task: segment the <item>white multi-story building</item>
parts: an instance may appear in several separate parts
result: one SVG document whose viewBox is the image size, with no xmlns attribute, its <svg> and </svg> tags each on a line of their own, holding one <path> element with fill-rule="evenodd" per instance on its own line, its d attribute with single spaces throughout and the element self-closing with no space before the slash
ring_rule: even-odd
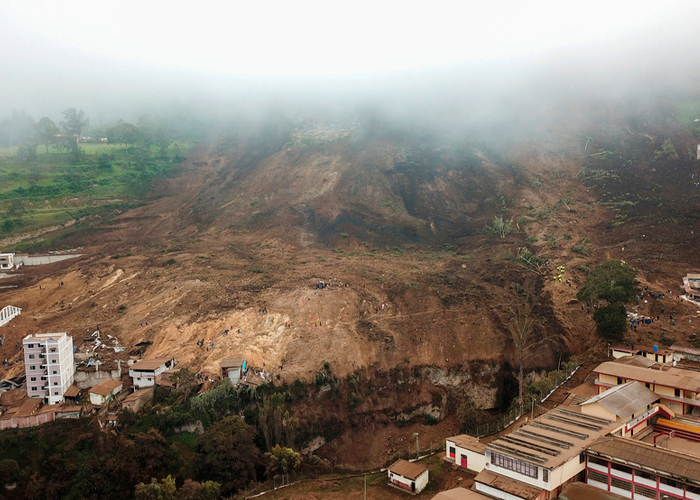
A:
<svg viewBox="0 0 700 500">
<path fill-rule="evenodd" d="M 14 259 L 15 253 L 0 253 L 0 270 L 11 270 L 14 266 Z"/>
<path fill-rule="evenodd" d="M 72 338 L 65 333 L 42 333 L 27 335 L 23 340 L 27 389 L 27 395 L 31 398 L 40 398 L 47 404 L 56 404 L 63 401 L 65 392 L 73 383 L 75 370 Z"/>
</svg>

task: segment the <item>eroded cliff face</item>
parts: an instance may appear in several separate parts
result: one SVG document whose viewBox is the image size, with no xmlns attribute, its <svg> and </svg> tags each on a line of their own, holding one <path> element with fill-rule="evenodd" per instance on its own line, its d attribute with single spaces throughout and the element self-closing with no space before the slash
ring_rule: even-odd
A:
<svg viewBox="0 0 700 500">
<path fill-rule="evenodd" d="M 324 370 L 318 373 L 316 384 L 308 385 L 302 392 L 298 386 L 291 413 L 299 420 L 299 429 L 304 449 L 332 459 L 337 463 L 343 464 L 380 466 L 387 458 L 387 450 L 393 453 L 401 450 L 402 442 L 409 446 L 413 441 L 405 441 L 416 431 L 427 437 L 426 445 L 431 442 L 438 443 L 438 434 L 458 432 L 455 416 L 456 408 L 466 401 L 471 401 L 482 410 L 495 410 L 508 398 L 515 384 L 510 382 L 504 367 L 497 363 L 477 361 L 447 368 L 430 366 L 397 368 L 383 372 L 359 370 L 340 380 Z M 373 457 L 371 463 L 365 463 L 368 456 Z M 365 456 L 362 449 L 368 450 Z"/>
</svg>

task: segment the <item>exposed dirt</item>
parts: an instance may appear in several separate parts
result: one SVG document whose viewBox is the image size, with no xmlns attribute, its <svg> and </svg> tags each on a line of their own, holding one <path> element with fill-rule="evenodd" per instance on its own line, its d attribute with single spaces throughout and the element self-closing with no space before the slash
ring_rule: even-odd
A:
<svg viewBox="0 0 700 500">
<path fill-rule="evenodd" d="M 660 319 L 629 334 L 634 343 L 693 342 L 698 322 L 694 308 L 677 300 L 682 276 L 697 266 L 693 227 L 700 195 L 698 163 L 684 153 L 693 140 L 681 130 L 664 131 L 654 125 L 620 117 L 627 127 L 567 131 L 565 140 L 505 148 L 496 155 L 478 147 L 418 146 L 345 134 L 324 145 L 290 143 L 285 134 L 214 142 L 192 153 L 179 175 L 155 186 L 158 200 L 86 230 L 79 230 L 66 244 L 86 255 L 77 260 L 21 270 L 19 275 L 1 282 L 0 302 L 24 308 L 23 314 L 2 330 L 6 337 L 0 356 L 13 364 L 0 372 L 1 378 L 22 372 L 21 354 L 14 345 L 30 332 L 68 331 L 78 346 L 95 326 L 129 348 L 142 341 L 152 342 L 144 357 L 174 355 L 183 366 L 215 376 L 222 358 L 242 356 L 282 380 L 313 379 L 326 361 L 339 379 L 360 370 L 384 374 L 397 367 L 463 367 L 475 362 L 514 366 L 517 362 L 509 332 L 509 305 L 523 298 L 522 289 L 536 294 L 537 338 L 551 338 L 526 361 L 529 368 L 552 368 L 569 354 L 602 353 L 605 344 L 597 337 L 591 316 L 574 298 L 587 268 L 606 258 L 622 259 L 635 268 L 641 285 L 666 297 L 641 299 L 631 310 Z M 399 449 L 414 430 L 377 419 L 344 434 L 332 450 L 345 464 L 381 463 L 389 449 Z M 497 215 L 512 221 L 514 231 L 502 238 L 482 231 Z M 427 439 L 456 430 L 450 418 L 438 426 L 421 428 Z M 656 157 L 667 137 L 676 145 L 680 158 Z M 548 265 L 530 269 L 519 258 L 525 248 Z M 562 265 L 567 267 L 561 281 L 553 279 Z M 500 404 L 492 397 L 483 407 Z M 329 287 L 316 289 L 322 279 Z"/>
</svg>

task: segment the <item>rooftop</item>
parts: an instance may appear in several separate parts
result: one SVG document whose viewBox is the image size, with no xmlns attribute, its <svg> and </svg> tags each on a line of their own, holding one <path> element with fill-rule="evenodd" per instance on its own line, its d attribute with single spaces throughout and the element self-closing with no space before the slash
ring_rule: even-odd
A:
<svg viewBox="0 0 700 500">
<path fill-rule="evenodd" d="M 634 366 L 638 366 L 646 368 L 653 366 L 657 364 L 657 362 L 651 359 L 642 356 L 634 355 L 629 356 L 625 356 L 617 359 L 615 362 L 621 364 Z"/>
<path fill-rule="evenodd" d="M 165 364 L 170 362 L 172 358 L 156 358 L 152 359 L 148 359 L 139 361 L 130 367 L 130 369 L 135 370 L 153 371 Z"/>
<path fill-rule="evenodd" d="M 456 436 L 449 437 L 446 439 L 454 443 L 458 446 L 465 449 L 477 452 L 482 454 L 486 451 L 486 446 L 484 443 L 480 442 L 478 438 L 473 437 L 466 434 L 456 435 Z"/>
<path fill-rule="evenodd" d="M 586 413 L 586 406 L 597 403 L 620 418 L 627 419 L 640 410 L 646 409 L 647 406 L 659 400 L 660 396 L 648 389 L 641 382 L 634 381 L 616 386 L 592 398 L 581 404 L 583 413 Z"/>
<path fill-rule="evenodd" d="M 82 407 L 77 405 L 63 405 L 61 406 L 60 406 L 55 409 L 56 413 L 61 413 L 80 412 L 82 409 Z"/>
<path fill-rule="evenodd" d="M 122 382 L 117 380 L 107 378 L 99 381 L 96 385 L 91 388 L 89 392 L 105 397 L 107 396 L 120 386 L 122 386 Z"/>
<path fill-rule="evenodd" d="M 81 391 L 81 389 L 75 385 L 71 385 L 64 393 L 64 397 L 74 398 L 78 396 Z"/>
<path fill-rule="evenodd" d="M 485 469 L 477 475 L 474 481 L 481 483 L 526 500 L 535 500 L 539 498 L 542 490 L 527 484 L 489 471 Z"/>
<path fill-rule="evenodd" d="M 19 402 L 18 401 L 15 405 L 17 408 L 16 412 L 14 412 L 14 416 L 19 417 L 24 417 L 32 415 L 36 413 L 42 404 L 42 400 L 39 398 L 27 398 Z"/>
<path fill-rule="evenodd" d="M 423 464 L 417 463 L 413 463 L 403 459 L 400 459 L 390 467 L 389 471 L 399 475 L 413 480 L 417 478 L 422 474 L 428 470 Z"/>
<path fill-rule="evenodd" d="M 486 449 L 550 469 L 558 467 L 582 452 L 592 443 L 620 427 L 619 423 L 614 422 L 582 413 L 580 407 L 573 406 L 554 409 L 531 421 L 513 432 L 486 445 Z"/>
<path fill-rule="evenodd" d="M 63 337 L 67 337 L 67 332 L 62 332 L 60 333 L 42 333 L 30 334 L 24 337 L 23 341 L 29 341 L 33 340 L 40 341 L 54 340 L 58 340 Z"/>
<path fill-rule="evenodd" d="M 685 354 L 698 355 L 700 355 L 700 349 L 694 348 L 693 347 L 681 346 L 675 344 L 671 346 L 671 349 L 677 352 Z"/>
<path fill-rule="evenodd" d="M 242 367 L 245 362 L 244 358 L 226 358 L 221 361 L 221 368 L 227 368 Z"/>
<path fill-rule="evenodd" d="M 431 500 L 491 500 L 491 497 L 488 497 L 478 492 L 461 487 L 457 487 L 452 489 L 443 491 L 434 496 Z"/>
<path fill-rule="evenodd" d="M 613 361 L 603 363 L 594 369 L 594 373 L 602 374 L 650 383 L 697 392 L 700 391 L 700 372 L 695 372 L 672 367 L 666 367 L 663 369 L 653 369 L 623 364 Z"/>
<path fill-rule="evenodd" d="M 648 469 L 658 472 L 665 472 L 667 475 L 700 483 L 700 458 L 694 457 L 677 452 L 656 447 L 654 445 L 634 440 L 609 436 L 602 438 L 590 446 L 586 453 L 602 456 L 616 462 L 629 464 L 635 467 Z"/>
<path fill-rule="evenodd" d="M 574 482 L 565 487 L 559 497 L 559 500 L 626 500 L 626 497 L 621 496 L 611 492 L 605 491 L 581 482 Z"/>
<path fill-rule="evenodd" d="M 123 403 L 132 402 L 148 395 L 148 393 L 152 392 L 154 388 L 151 387 L 147 388 L 141 389 L 127 396 L 122 402 Z"/>
</svg>

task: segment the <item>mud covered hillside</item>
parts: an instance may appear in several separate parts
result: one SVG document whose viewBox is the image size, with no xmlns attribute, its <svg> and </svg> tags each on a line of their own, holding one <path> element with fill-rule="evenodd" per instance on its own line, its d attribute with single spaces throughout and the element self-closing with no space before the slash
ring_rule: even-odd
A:
<svg viewBox="0 0 700 500">
<path fill-rule="evenodd" d="M 424 405 L 439 407 L 440 419 L 449 414 L 450 404 L 440 402 L 456 385 L 481 408 L 507 408 L 518 387 L 513 373 L 518 360 L 512 333 L 513 307 L 532 298 L 536 340 L 543 344 L 525 360 L 526 371 L 552 369 L 572 355 L 597 357 L 604 350 L 589 313 L 575 299 L 587 269 L 604 259 L 623 259 L 635 268 L 641 284 L 655 290 L 679 290 L 680 278 L 694 266 L 693 225 L 700 192 L 697 187 L 698 162 L 692 154 L 696 141 L 671 104 L 615 106 L 603 104 L 582 108 L 562 107 L 552 120 L 512 134 L 507 126 L 498 140 L 467 130 L 436 135 L 374 121 L 279 118 L 251 128 L 221 128 L 192 152 L 179 172 L 154 184 L 155 201 L 112 218 L 86 220 L 57 240 L 63 248 L 79 248 L 82 258 L 44 267 L 28 268 L 3 281 L 0 300 L 25 309 L 7 331 L 1 355 L 14 364 L 3 373 L 10 376 L 23 370 L 15 342 L 30 331 L 69 331 L 80 350 L 92 349 L 88 334 L 97 326 L 121 345 L 146 357 L 173 355 L 181 365 L 215 378 L 222 358 L 241 356 L 279 382 L 314 381 L 326 362 L 339 380 L 351 375 L 386 377 L 394 370 L 418 370 L 420 382 L 441 388 L 435 397 L 430 390 L 416 400 L 396 397 L 368 404 L 367 411 L 398 413 Z M 660 334 L 671 341 L 692 343 L 692 327 L 680 323 L 634 333 L 636 342 L 658 341 Z M 664 308 L 683 318 L 694 313 L 671 301 Z M 640 302 L 633 310 L 649 314 L 660 305 Z M 440 370 L 439 383 L 424 374 Z"/>
</svg>

